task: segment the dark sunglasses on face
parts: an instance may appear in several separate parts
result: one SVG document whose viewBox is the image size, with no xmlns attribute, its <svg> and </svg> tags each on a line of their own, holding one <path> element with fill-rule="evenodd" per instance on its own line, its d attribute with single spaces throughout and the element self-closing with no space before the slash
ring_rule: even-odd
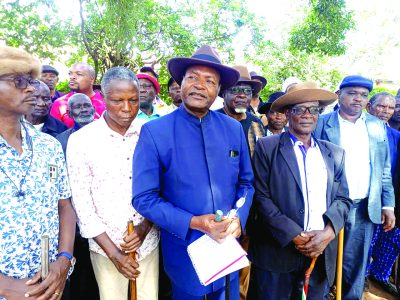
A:
<svg viewBox="0 0 400 300">
<path fill-rule="evenodd" d="M 293 107 L 291 110 L 292 113 L 296 115 L 302 115 L 306 113 L 307 110 L 311 115 L 317 115 L 323 111 L 320 107 L 315 106 L 311 107 L 297 106 L 299 107 Z"/>
<path fill-rule="evenodd" d="M 10 77 L 12 76 L 8 77 L 0 78 L 0 81 L 13 81 L 17 89 L 25 89 L 30 85 L 37 89 L 40 85 L 40 81 L 33 79 L 29 77 L 21 76 Z"/>
<path fill-rule="evenodd" d="M 246 95 L 251 95 L 253 90 L 252 88 L 246 87 L 235 86 L 228 89 L 229 92 L 235 95 L 237 95 L 241 93 L 242 92 Z"/>
</svg>

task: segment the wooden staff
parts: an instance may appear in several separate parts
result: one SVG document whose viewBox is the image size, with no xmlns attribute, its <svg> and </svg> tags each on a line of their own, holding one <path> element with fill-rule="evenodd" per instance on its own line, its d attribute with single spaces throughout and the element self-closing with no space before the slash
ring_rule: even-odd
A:
<svg viewBox="0 0 400 300">
<path fill-rule="evenodd" d="M 47 235 L 43 235 L 41 239 L 41 280 L 43 281 L 48 276 L 49 270 L 49 236 Z"/>
<path fill-rule="evenodd" d="M 336 285 L 336 300 L 342 300 L 342 277 L 343 259 L 343 255 L 344 235 L 344 228 L 342 228 L 339 233 L 338 238 L 338 247 L 337 264 Z"/>
<path fill-rule="evenodd" d="M 135 280 L 130 280 L 130 300 L 137 300 L 137 289 L 136 280 L 134 279 Z M 129 235 L 133 233 L 134 233 L 135 229 L 134 228 L 133 221 L 129 221 L 128 224 L 128 233 Z M 136 261 L 136 252 L 132 252 L 128 254 L 130 255 L 129 256 Z"/>
</svg>

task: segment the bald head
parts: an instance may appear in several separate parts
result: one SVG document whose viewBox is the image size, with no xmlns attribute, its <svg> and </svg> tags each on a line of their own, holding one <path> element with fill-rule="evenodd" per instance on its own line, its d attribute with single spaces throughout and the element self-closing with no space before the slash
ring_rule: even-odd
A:
<svg viewBox="0 0 400 300">
<path fill-rule="evenodd" d="M 74 120 L 74 122 L 81 126 L 84 126 L 88 124 L 93 121 L 95 113 L 95 109 L 90 99 L 87 95 L 80 93 L 76 93 L 68 99 L 68 107 L 67 111 L 69 116 Z"/>
<path fill-rule="evenodd" d="M 71 66 L 69 73 L 69 88 L 73 91 L 85 94 L 90 97 L 93 95 L 93 84 L 95 80 L 95 72 L 92 66 L 88 64 L 83 62 L 79 62 Z"/>
</svg>

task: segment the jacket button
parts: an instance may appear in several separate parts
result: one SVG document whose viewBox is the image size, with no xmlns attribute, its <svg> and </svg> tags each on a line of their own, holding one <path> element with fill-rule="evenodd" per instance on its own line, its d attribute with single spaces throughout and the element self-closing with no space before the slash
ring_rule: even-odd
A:
<svg viewBox="0 0 400 300">
<path fill-rule="evenodd" d="M 300 214 L 304 214 L 304 210 L 302 209 L 300 209 L 299 212 Z"/>
</svg>

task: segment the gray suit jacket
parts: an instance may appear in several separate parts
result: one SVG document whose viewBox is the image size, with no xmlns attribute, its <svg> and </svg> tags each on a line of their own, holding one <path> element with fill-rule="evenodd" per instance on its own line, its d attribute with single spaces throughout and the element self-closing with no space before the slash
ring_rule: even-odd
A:
<svg viewBox="0 0 400 300">
<path fill-rule="evenodd" d="M 303 231 L 304 223 L 304 201 L 302 192 L 301 179 L 293 146 L 288 131 L 279 135 L 275 135 L 259 139 L 253 156 L 255 176 L 255 186 L 256 190 L 253 205 L 255 222 L 249 227 L 250 241 L 249 255 L 253 263 L 259 267 L 274 272 L 289 272 L 297 270 L 306 259 L 300 252 L 295 249 L 292 239 Z M 333 226 L 336 235 L 344 225 L 351 203 L 348 194 L 347 184 L 344 171 L 344 150 L 329 142 L 316 140 L 326 165 L 328 177 L 327 181 L 320 184 L 327 184 L 326 199 L 327 210 L 323 216 L 325 224 L 329 221 Z M 325 266 L 329 283 L 333 284 L 336 269 L 337 239 L 334 239 L 325 250 Z"/>
<path fill-rule="evenodd" d="M 369 137 L 370 151 L 371 174 L 370 183 L 370 188 L 368 204 L 368 211 L 370 220 L 376 224 L 381 224 L 381 210 L 382 206 L 394 207 L 394 192 L 392 184 L 389 146 L 384 123 L 377 118 L 365 112 L 366 116 L 366 124 Z M 325 115 L 321 115 L 314 133 L 316 138 L 329 141 L 340 146 L 340 129 L 338 116 L 338 112 L 336 111 Z"/>
</svg>

